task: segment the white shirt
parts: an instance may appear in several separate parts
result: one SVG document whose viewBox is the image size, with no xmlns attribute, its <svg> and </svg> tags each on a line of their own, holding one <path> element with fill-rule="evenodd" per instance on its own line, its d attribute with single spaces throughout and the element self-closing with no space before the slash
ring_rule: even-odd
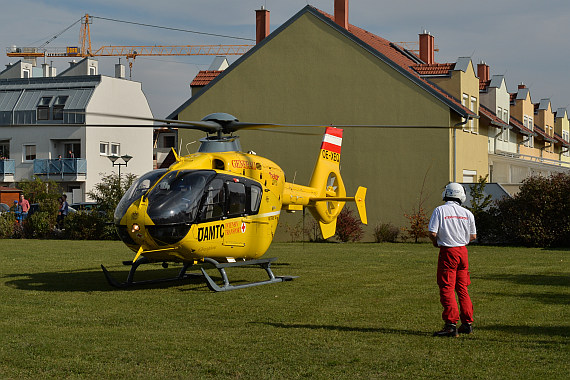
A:
<svg viewBox="0 0 570 380">
<path fill-rule="evenodd" d="M 438 206 L 434 211 L 432 215 L 428 226 L 428 230 L 437 234 L 437 245 L 447 247 L 458 247 L 467 245 L 470 240 L 470 235 L 475 235 L 476 231 L 475 220 L 473 215 L 470 211 L 453 201 L 447 201 L 444 205 Z"/>
</svg>

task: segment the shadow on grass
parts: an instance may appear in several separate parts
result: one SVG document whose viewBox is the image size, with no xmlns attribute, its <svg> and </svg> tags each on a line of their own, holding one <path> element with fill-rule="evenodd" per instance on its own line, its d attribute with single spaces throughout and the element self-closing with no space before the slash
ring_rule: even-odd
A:
<svg viewBox="0 0 570 380">
<path fill-rule="evenodd" d="M 113 287 L 108 284 L 102 271 L 98 270 L 96 271 L 90 268 L 71 271 L 13 274 L 4 276 L 4 279 L 14 278 L 4 282 L 5 286 L 21 290 L 74 292 L 110 291 L 165 288 L 187 284 L 204 285 L 193 290 L 208 290 L 202 277 L 192 277 L 176 281 L 142 285 L 137 285 L 128 288 L 118 289 Z M 135 276 L 135 281 L 168 277 L 175 277 L 178 273 L 179 269 L 162 269 L 160 270 L 149 270 L 138 272 Z M 110 271 L 110 274 L 121 281 L 127 280 L 128 270 L 121 271 Z"/>
<path fill-rule="evenodd" d="M 485 294 L 496 296 L 505 297 L 522 298 L 531 299 L 537 302 L 545 304 L 556 305 L 566 305 L 570 304 L 570 294 L 550 292 L 524 293 L 516 293 L 494 292 L 485 292 Z"/>
<path fill-rule="evenodd" d="M 565 337 L 564 338 L 570 337 L 570 326 L 538 326 L 516 325 L 496 324 L 494 325 L 478 326 L 476 330 L 483 330 L 495 332 L 497 331 L 511 334 L 535 336 Z"/>
<path fill-rule="evenodd" d="M 499 281 L 507 281 L 522 285 L 532 285 L 555 286 L 561 286 L 570 287 L 570 277 L 567 273 L 563 273 L 544 274 L 493 274 L 478 276 L 472 276 L 472 278 Z"/>
<path fill-rule="evenodd" d="M 431 332 L 413 330 L 382 328 L 352 327 L 348 326 L 330 325 L 303 324 L 295 323 L 260 322 L 249 322 L 252 324 L 261 324 L 279 328 L 294 329 L 331 330 L 335 331 L 356 332 L 361 332 L 365 333 L 369 332 L 401 335 L 432 336 Z"/>
</svg>

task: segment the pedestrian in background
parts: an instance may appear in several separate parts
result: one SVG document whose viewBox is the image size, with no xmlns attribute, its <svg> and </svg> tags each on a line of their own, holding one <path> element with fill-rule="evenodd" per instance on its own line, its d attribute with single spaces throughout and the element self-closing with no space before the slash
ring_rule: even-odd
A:
<svg viewBox="0 0 570 380">
<path fill-rule="evenodd" d="M 23 193 L 21 194 L 20 195 L 20 199 L 19 203 L 21 207 L 22 211 L 22 220 L 24 220 L 27 218 L 30 207 L 29 201 L 26 199 L 25 198 Z"/>
<path fill-rule="evenodd" d="M 68 203 L 67 202 L 67 197 L 65 194 L 57 200 L 61 201 L 60 202 L 60 207 L 58 211 L 57 220 L 56 219 L 57 223 L 59 229 L 63 229 L 63 225 L 65 217 L 68 215 L 69 207 Z"/>
</svg>

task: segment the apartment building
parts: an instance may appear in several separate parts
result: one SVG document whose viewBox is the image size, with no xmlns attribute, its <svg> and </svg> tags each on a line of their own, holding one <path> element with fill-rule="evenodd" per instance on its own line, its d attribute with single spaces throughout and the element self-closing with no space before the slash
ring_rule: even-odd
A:
<svg viewBox="0 0 570 380">
<path fill-rule="evenodd" d="M 120 66 L 116 67 L 116 77 L 111 77 L 98 74 L 98 61 L 86 58 L 78 62 L 71 62 L 68 69 L 56 76 L 54 68 L 44 65 L 40 71 L 30 63 L 20 61 L 8 67 L 0 73 L 0 176 L 0 186 L 14 187 L 17 182 L 35 177 L 57 181 L 72 202 L 87 201 L 86 193 L 105 175 L 122 169 L 122 173 L 142 174 L 153 169 L 152 145 L 153 141 L 152 122 L 137 122 L 138 127 L 128 127 L 132 120 L 96 115 L 96 113 L 114 114 L 132 116 L 153 117 L 140 83 L 125 79 Z M 119 167 L 114 167 L 109 157 L 114 158 Z"/>
</svg>

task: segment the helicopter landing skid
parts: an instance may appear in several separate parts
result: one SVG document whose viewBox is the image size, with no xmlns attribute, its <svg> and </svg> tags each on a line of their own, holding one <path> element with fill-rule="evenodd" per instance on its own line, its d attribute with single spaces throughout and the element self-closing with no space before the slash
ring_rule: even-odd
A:
<svg viewBox="0 0 570 380">
<path fill-rule="evenodd" d="M 126 265 L 132 265 L 130 270 L 126 281 L 122 283 L 113 278 L 106 268 L 102 264 L 101 267 L 105 276 L 107 280 L 110 285 L 116 288 L 126 288 L 131 286 L 151 284 L 183 280 L 192 276 L 201 276 L 201 274 L 186 274 L 187 269 L 192 266 L 192 263 L 185 263 L 181 269 L 176 277 L 148 280 L 138 281 L 134 281 L 134 274 L 137 268 L 142 264 L 152 263 L 151 261 L 144 257 L 142 257 L 135 261 L 137 262 L 122 262 Z"/>
<path fill-rule="evenodd" d="M 243 288 L 280 282 L 292 280 L 299 276 L 275 276 L 270 267 L 272 262 L 276 260 L 277 257 L 264 259 L 248 260 L 240 262 L 223 263 L 219 263 L 215 260 L 210 258 L 204 258 L 204 261 L 214 265 L 219 271 L 222 277 L 224 284 L 220 286 L 216 284 L 202 267 L 201 270 L 207 282 L 209 289 L 216 292 L 232 290 Z M 248 265 L 258 265 L 266 271 L 269 277 L 268 280 L 250 283 L 235 285 L 230 284 L 224 268 L 245 266 Z"/>
</svg>

